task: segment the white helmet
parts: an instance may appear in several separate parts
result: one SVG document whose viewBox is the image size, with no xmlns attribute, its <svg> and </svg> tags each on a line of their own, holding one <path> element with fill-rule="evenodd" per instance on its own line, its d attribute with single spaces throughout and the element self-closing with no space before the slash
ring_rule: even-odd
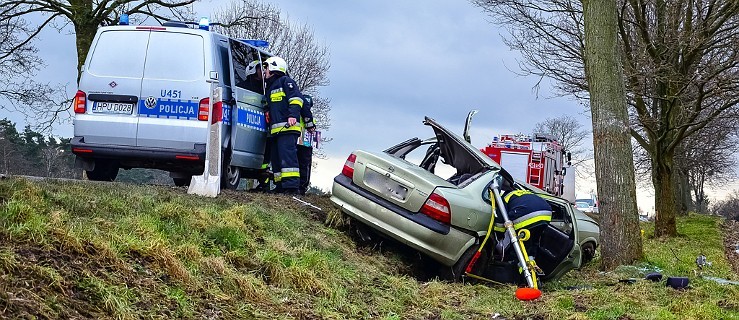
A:
<svg viewBox="0 0 739 320">
<path fill-rule="evenodd" d="M 259 61 L 257 60 L 250 62 L 245 71 L 245 75 L 247 76 L 252 75 L 257 73 L 257 67 L 260 66 Z"/>
<path fill-rule="evenodd" d="M 285 73 L 287 73 L 287 64 L 284 59 L 280 58 L 281 57 L 273 56 L 275 57 L 270 57 L 264 62 L 267 66 L 268 70 L 273 71 L 279 71 Z"/>
</svg>

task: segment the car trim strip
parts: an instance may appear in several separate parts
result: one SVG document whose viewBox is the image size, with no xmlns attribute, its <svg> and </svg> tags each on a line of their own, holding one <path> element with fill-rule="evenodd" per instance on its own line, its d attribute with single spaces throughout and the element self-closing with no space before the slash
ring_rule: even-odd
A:
<svg viewBox="0 0 739 320">
<path fill-rule="evenodd" d="M 433 231 L 441 234 L 446 235 L 450 232 L 451 227 L 449 225 L 443 224 L 423 214 L 414 213 L 375 195 L 361 188 L 352 182 L 351 178 L 343 175 L 339 175 L 334 178 L 334 181 L 342 186 L 383 207 L 412 221 Z"/>
</svg>

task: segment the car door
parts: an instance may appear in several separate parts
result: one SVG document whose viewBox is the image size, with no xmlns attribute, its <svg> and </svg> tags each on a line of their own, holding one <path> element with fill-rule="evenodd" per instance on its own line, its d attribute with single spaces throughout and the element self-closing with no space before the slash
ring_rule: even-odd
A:
<svg viewBox="0 0 739 320">
<path fill-rule="evenodd" d="M 551 239 L 558 239 L 556 242 L 562 245 L 567 244 L 571 248 L 557 248 L 550 251 L 557 251 L 566 252 L 566 254 L 560 256 L 559 260 L 552 263 L 553 265 L 547 273 L 545 279 L 558 278 L 567 272 L 573 269 L 579 268 L 581 263 L 581 252 L 577 221 L 572 206 L 565 200 L 550 195 L 540 194 L 552 207 L 553 211 L 552 220 L 550 225 L 567 236 L 567 240 L 556 232 L 550 232 L 550 238 L 542 238 L 542 246 L 550 246 Z"/>
<path fill-rule="evenodd" d="M 74 135 L 83 137 L 85 143 L 123 146 L 136 146 L 137 121 L 136 108 L 141 91 L 141 83 L 143 75 L 145 57 L 149 39 L 150 31 L 137 29 L 119 29 L 103 28 L 96 37 L 90 50 L 79 85 L 80 91 L 87 93 L 87 109 L 85 113 L 77 114 L 74 121 Z"/>
<path fill-rule="evenodd" d="M 229 39 L 231 59 L 231 71 L 233 82 L 232 86 L 235 105 L 232 114 L 232 127 L 231 134 L 233 154 L 231 164 L 237 166 L 249 168 L 260 168 L 264 158 L 265 143 L 267 135 L 266 110 L 262 101 L 264 93 L 263 82 L 261 90 L 246 84 L 251 79 L 247 79 L 246 70 L 250 63 L 257 61 L 261 64 L 263 58 L 259 51 L 252 47 L 237 40 Z"/>
<path fill-rule="evenodd" d="M 209 85 L 206 80 L 206 59 L 210 59 L 211 53 L 205 48 L 209 48 L 203 34 L 190 32 L 185 29 L 169 28 L 165 31 L 152 31 L 149 42 L 141 87 L 141 98 L 138 105 L 138 117 L 137 146 L 143 147 L 181 149 L 193 149 L 195 143 L 206 143 L 207 122 L 198 120 L 200 100 L 209 96 Z"/>
</svg>

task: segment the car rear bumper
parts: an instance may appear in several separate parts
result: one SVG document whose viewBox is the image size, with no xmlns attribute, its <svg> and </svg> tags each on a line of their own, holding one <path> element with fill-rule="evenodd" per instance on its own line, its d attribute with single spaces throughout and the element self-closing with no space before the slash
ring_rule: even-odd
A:
<svg viewBox="0 0 739 320">
<path fill-rule="evenodd" d="M 474 236 L 447 225 L 439 226 L 438 222 L 429 223 L 425 219 L 431 219 L 426 216 L 408 211 L 358 187 L 347 176 L 339 175 L 334 180 L 331 201 L 347 214 L 374 229 L 427 255 L 445 265 L 450 266 L 457 262 L 464 251 L 477 241 Z"/>
<path fill-rule="evenodd" d="M 84 142 L 84 137 L 75 136 L 71 142 L 72 152 L 79 157 L 87 159 L 114 159 L 120 162 L 123 167 L 144 167 L 162 169 L 166 170 L 182 168 L 186 171 L 202 171 L 203 164 L 205 159 L 206 148 L 206 144 L 194 144 L 194 149 L 167 149 L 161 148 L 98 144 Z"/>
</svg>

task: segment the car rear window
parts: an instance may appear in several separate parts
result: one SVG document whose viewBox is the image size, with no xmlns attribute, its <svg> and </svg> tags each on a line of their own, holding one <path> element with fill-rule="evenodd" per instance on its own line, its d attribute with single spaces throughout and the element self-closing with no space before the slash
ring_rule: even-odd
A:
<svg viewBox="0 0 739 320">
<path fill-rule="evenodd" d="M 170 32 L 152 32 L 148 48 L 144 78 L 151 79 L 180 80 L 185 81 L 202 79 L 205 75 L 204 40 L 201 36 L 190 34 Z"/>
<path fill-rule="evenodd" d="M 101 33 L 96 44 L 91 57 L 88 68 L 88 72 L 98 76 L 134 77 L 138 78 L 142 77 L 149 32 L 137 31 L 106 31 Z"/>
</svg>

